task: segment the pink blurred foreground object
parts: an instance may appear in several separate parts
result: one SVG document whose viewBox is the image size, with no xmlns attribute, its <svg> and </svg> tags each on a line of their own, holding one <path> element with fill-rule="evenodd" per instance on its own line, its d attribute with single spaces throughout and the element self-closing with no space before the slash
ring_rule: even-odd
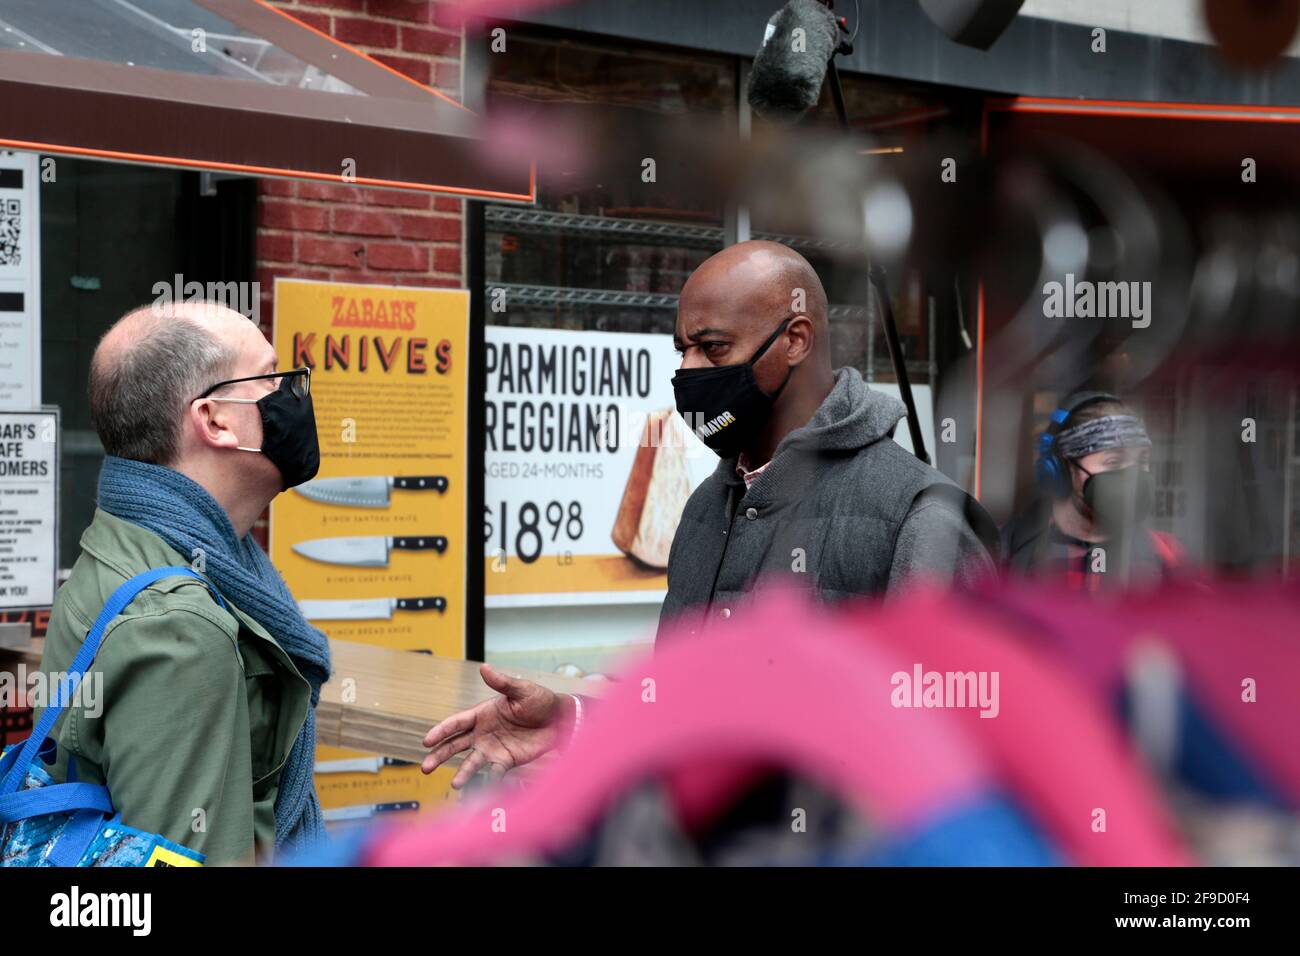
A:
<svg viewBox="0 0 1300 956">
<path fill-rule="evenodd" d="M 1300 620 L 1300 590 L 1268 581 L 1179 582 L 1150 593 L 1129 593 L 1119 602 L 1092 602 L 1075 594 L 1008 584 L 980 597 L 985 620 L 1017 621 L 1044 651 L 1055 655 L 1096 699 L 1114 700 L 1123 689 L 1127 668 L 1141 648 L 1162 647 L 1172 653 L 1187 701 L 1218 737 L 1216 750 L 1201 755 L 1200 763 L 1221 776 L 1250 773 L 1256 790 L 1264 790 L 1277 802 L 1292 809 L 1300 807 L 1300 749 L 1294 743 L 1300 724 Z M 1222 768 L 1229 759 L 1240 764 L 1235 771 Z M 1192 743 L 1204 743 L 1203 729 Z"/>
<path fill-rule="evenodd" d="M 874 603 L 836 612 L 810 608 L 786 593 L 770 593 L 697 639 L 665 642 L 658 653 L 622 667 L 621 679 L 592 715 L 576 744 L 523 792 L 499 790 L 473 797 L 443 817 L 382 832 L 363 855 L 370 865 L 472 865 L 538 858 L 578 841 L 629 788 L 654 777 L 666 778 L 681 816 L 701 820 L 745 786 L 759 767 L 779 766 L 827 788 L 887 832 L 916 831 L 983 793 L 1006 792 L 1037 821 L 1068 863 L 1099 865 L 1183 865 L 1194 862 L 1179 843 L 1151 782 L 1130 752 L 1116 722 L 1055 663 L 1005 635 L 951 598 L 920 591 L 889 608 Z M 915 672 L 997 673 L 995 708 L 967 706 L 916 707 L 898 688 Z M 1105 810 L 1105 830 L 1094 828 L 1097 808 Z"/>
<path fill-rule="evenodd" d="M 619 681 L 588 720 L 584 736 L 524 792 L 494 791 L 430 822 L 391 831 L 365 855 L 369 865 L 481 865 L 557 851 L 582 836 L 600 814 L 633 785 L 672 770 L 715 766 L 718 762 L 775 764 L 817 782 L 886 828 L 914 828 L 971 794 L 992 788 L 996 782 L 980 758 L 950 723 L 922 722 L 889 703 L 894 661 L 857 634 L 846 618 L 811 609 L 787 597 L 769 596 L 702 639 L 669 642 L 662 651 L 622 669 Z M 503 832 L 494 832 L 493 821 L 505 821 Z"/>
<path fill-rule="evenodd" d="M 916 591 L 895 605 L 855 612 L 863 630 L 927 672 L 998 675 L 997 716 L 986 719 L 975 706 L 915 711 L 918 720 L 955 717 L 978 749 L 993 762 L 1004 785 L 1073 864 L 1112 866 L 1192 865 L 1195 861 L 1184 851 L 1160 793 L 1125 738 L 1114 715 L 1056 659 L 1017 640 L 982 616 L 965 613 L 959 600 L 929 591 Z M 1097 829 L 1098 819 L 1104 819 L 1105 830 Z"/>
</svg>

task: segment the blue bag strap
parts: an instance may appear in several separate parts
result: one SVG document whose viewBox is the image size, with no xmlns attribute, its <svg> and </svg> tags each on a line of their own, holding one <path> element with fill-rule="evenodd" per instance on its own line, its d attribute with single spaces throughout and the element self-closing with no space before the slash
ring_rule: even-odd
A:
<svg viewBox="0 0 1300 956">
<path fill-rule="evenodd" d="M 16 762 L 22 750 L 20 746 L 16 744 L 6 750 L 4 754 L 0 759 L 0 779 L 4 778 L 8 773 L 10 769 Z M 56 749 L 55 741 L 47 737 L 42 742 L 37 749 L 36 758 L 42 759 L 48 764 L 53 763 Z"/>
<path fill-rule="evenodd" d="M 105 815 L 96 809 L 83 809 L 76 812 L 67 823 L 47 855 L 47 861 L 50 865 L 58 867 L 74 867 L 78 865 L 93 840 L 103 826 Z"/>
<path fill-rule="evenodd" d="M 77 783 L 35 788 L 0 796 L 0 825 L 36 816 L 82 810 L 92 810 L 107 814 L 113 813 L 110 795 L 106 787 L 94 784 Z"/>
<path fill-rule="evenodd" d="M 0 783 L 0 796 L 16 793 L 22 786 L 31 763 L 82 679 L 94 662 L 109 623 L 143 590 L 160 579 L 181 575 L 193 577 L 207 586 L 224 610 L 225 604 L 214 586 L 191 568 L 182 565 L 148 570 L 127 580 L 114 591 L 105 604 L 87 635 L 48 707 L 43 710 L 40 720 L 24 743 L 19 754 Z"/>
</svg>

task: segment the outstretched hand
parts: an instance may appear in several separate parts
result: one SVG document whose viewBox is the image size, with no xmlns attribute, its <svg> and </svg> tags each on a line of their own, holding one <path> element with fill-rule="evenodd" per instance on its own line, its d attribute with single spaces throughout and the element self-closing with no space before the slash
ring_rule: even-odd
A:
<svg viewBox="0 0 1300 956">
<path fill-rule="evenodd" d="M 481 679 L 499 694 L 469 709 L 450 716 L 428 731 L 422 743 L 432 751 L 422 760 L 422 771 L 428 774 L 457 754 L 468 751 L 452 782 L 453 789 L 459 790 L 481 769 L 486 767 L 491 778 L 499 779 L 509 770 L 534 760 L 556 747 L 573 705 L 568 695 L 559 695 L 535 682 L 509 677 L 485 663 L 480 666 Z"/>
</svg>

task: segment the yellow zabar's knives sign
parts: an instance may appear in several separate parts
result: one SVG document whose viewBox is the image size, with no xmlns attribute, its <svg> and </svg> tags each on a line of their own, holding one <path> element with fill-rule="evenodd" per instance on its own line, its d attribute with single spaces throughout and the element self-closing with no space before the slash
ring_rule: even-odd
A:
<svg viewBox="0 0 1300 956">
<path fill-rule="evenodd" d="M 469 295 L 466 291 L 276 279 L 273 339 L 281 368 L 312 367 L 311 387 L 322 460 L 317 478 L 280 495 L 270 508 L 270 554 L 308 620 L 333 638 L 463 659 L 465 627 L 468 339 Z"/>
</svg>

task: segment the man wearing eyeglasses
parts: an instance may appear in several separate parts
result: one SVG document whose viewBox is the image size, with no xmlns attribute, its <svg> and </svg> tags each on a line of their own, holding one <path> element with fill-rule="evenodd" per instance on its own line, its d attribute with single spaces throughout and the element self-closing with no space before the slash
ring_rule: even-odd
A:
<svg viewBox="0 0 1300 956">
<path fill-rule="evenodd" d="M 104 335 L 93 356 L 89 377 L 90 412 L 106 454 L 99 480 L 96 513 L 81 539 L 81 554 L 54 602 L 42 664 L 45 673 L 66 671 L 105 601 L 124 580 L 154 567 L 189 566 L 213 584 L 225 602 L 222 608 L 201 581 L 183 576 L 163 578 L 138 595 L 111 624 L 88 680 L 102 674 L 102 713 L 69 707 L 54 728 L 60 754 L 51 775 L 63 782 L 71 755 L 78 780 L 105 784 L 124 823 L 204 853 L 209 863 L 251 862 L 323 837 L 322 815 L 312 782 L 315 742 L 314 706 L 329 671 L 328 640 L 303 619 L 277 571 L 249 532 L 276 495 L 314 476 L 320 462 L 308 369 L 279 371 L 274 350 L 255 324 L 239 313 L 207 302 L 144 306 L 125 315 Z"/>
</svg>

